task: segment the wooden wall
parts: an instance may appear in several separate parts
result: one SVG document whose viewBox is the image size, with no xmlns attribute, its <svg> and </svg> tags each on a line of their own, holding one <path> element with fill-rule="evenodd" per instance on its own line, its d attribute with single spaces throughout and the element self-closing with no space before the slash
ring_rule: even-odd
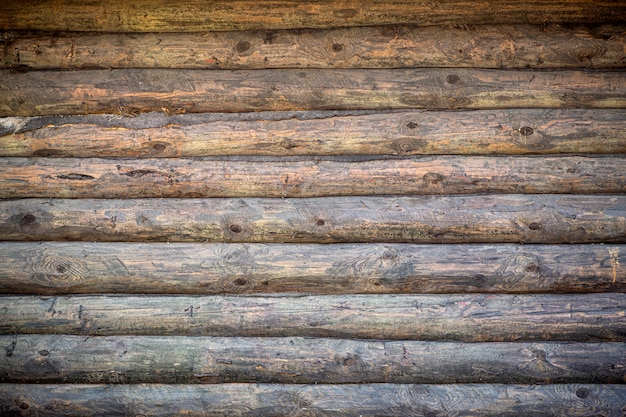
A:
<svg viewBox="0 0 626 417">
<path fill-rule="evenodd" d="M 626 98 L 626 3 L 615 1 L 475 0 L 255 1 L 241 0 L 28 1 L 4 0 L 0 8 L 0 298 L 0 415 L 17 416 L 622 416 L 626 406 Z"/>
</svg>

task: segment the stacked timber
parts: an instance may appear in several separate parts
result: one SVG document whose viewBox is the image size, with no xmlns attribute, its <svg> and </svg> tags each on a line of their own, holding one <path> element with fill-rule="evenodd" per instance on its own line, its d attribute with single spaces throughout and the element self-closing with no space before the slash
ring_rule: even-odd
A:
<svg viewBox="0 0 626 417">
<path fill-rule="evenodd" d="M 420 0 L 312 1 L 185 0 L 174 7 L 169 0 L 88 2 L 6 0 L 0 4 L 0 337 L 0 414 L 22 416 L 166 416 L 447 416 L 472 415 L 621 416 L 626 408 L 626 10 L 625 3 L 605 0 L 424 1 Z"/>
</svg>

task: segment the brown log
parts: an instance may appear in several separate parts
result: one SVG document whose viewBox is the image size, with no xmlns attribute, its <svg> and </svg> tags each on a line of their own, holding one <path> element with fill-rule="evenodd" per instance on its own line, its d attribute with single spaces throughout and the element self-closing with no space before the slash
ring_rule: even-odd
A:
<svg viewBox="0 0 626 417">
<path fill-rule="evenodd" d="M 21 116 L 111 113 L 133 114 L 155 111 L 170 113 L 229 112 L 299 110 L 370 110 L 414 108 L 444 109 L 542 108 L 626 108 L 626 73 L 619 71 L 522 71 L 455 68 L 451 69 L 301 69 L 209 71 L 205 70 L 140 69 L 14 72 L 10 70 L 0 70 L 0 116 Z"/>
<path fill-rule="evenodd" d="M 454 343 L 403 341 L 370 341 L 294 338 L 145 337 L 133 336 L 94 337 L 45 335 L 0 335 L 0 347 L 8 350 L 11 355 L 0 355 L 0 381 L 26 383 L 212 383 L 433 383 L 624 383 L 626 376 L 626 343 Z"/>
<path fill-rule="evenodd" d="M 174 115 L 168 116 L 162 113 L 149 113 L 132 118 L 112 115 L 95 115 L 62 117 L 8 118 L 0 119 L 0 156 L 133 157 L 187 157 L 233 155 L 262 155 L 266 156 L 367 154 L 377 155 L 458 154 L 553 154 L 562 153 L 617 154 L 626 153 L 626 121 L 623 110 L 605 109 L 601 110 L 515 109 L 502 110 L 443 112 L 429 111 L 384 112 L 376 114 L 363 114 L 359 112 L 300 112 Z"/>
<path fill-rule="evenodd" d="M 315 197 L 336 196 L 466 194 L 487 193 L 533 193 L 538 194 L 561 193 L 626 193 L 626 157 L 581 157 L 577 156 L 537 157 L 426 156 L 400 159 L 342 158 L 259 158 L 233 159 L 144 159 L 4 158 L 0 164 L 0 198 L 196 198 L 219 197 Z"/>
<path fill-rule="evenodd" d="M 284 242 L 299 243 L 381 242 L 434 243 L 626 243 L 626 195 L 469 195 L 460 196 L 382 197 L 330 197 L 314 199 L 182 199 L 92 200 L 29 199 L 0 201 L 0 236 L 5 240 L 154 241 L 210 241 L 276 243 Z"/>
<path fill-rule="evenodd" d="M 194 32 L 210 30 L 228 30 L 333 27 L 373 25 L 416 24 L 421 25 L 462 24 L 525 23 L 542 24 L 546 22 L 586 23 L 622 21 L 626 13 L 626 6 L 620 2 L 605 0 L 572 0 L 565 3 L 543 0 L 499 0 L 496 6 L 488 1 L 448 0 L 437 2 L 422 0 L 369 0 L 356 3 L 349 0 L 304 2 L 297 0 L 276 0 L 261 2 L 253 2 L 246 0 L 213 0 L 209 3 L 202 0 L 187 0 L 174 6 L 167 0 L 136 0 L 130 3 L 123 0 L 89 3 L 66 0 L 49 1 L 17 0 L 4 0 L 0 5 L 0 27 L 9 30 L 88 31 L 123 32 Z"/>
<path fill-rule="evenodd" d="M 297 292 L 324 294 L 363 293 L 530 293 L 626 292 L 626 245 L 470 245 L 346 244 L 324 245 L 261 244 L 109 243 L 77 242 L 1 242 L 0 247 L 0 293 L 62 294 L 100 293 L 204 294 Z"/>
<path fill-rule="evenodd" d="M 322 417 L 377 416 L 482 416 L 489 417 L 531 415 L 569 416 L 573 417 L 620 416 L 626 401 L 626 385 L 574 384 L 540 385 L 489 384 L 415 385 L 397 384 L 313 385 L 275 384 L 151 385 L 56 385 L 0 384 L 0 411 L 5 415 L 23 415 L 28 412 L 39 416 L 56 417 L 71 415 L 87 415 L 97 417 L 112 417 L 142 414 L 151 416 L 258 417 L 278 415 Z"/>
<path fill-rule="evenodd" d="M 557 341 L 626 341 L 626 294 L 602 293 L 603 294 L 527 295 L 482 294 L 478 295 L 375 295 L 298 296 L 290 295 L 245 296 L 64 296 L 52 297 L 30 296 L 0 296 L 0 333 L 100 335 L 105 336 L 114 335 L 310 337 L 475 342 L 497 342 L 546 340 Z"/>
<path fill-rule="evenodd" d="M 0 51 L 0 68 L 38 69 L 133 68 L 201 68 L 212 69 L 309 68 L 400 68 L 423 67 L 528 68 L 621 68 L 626 66 L 626 24 L 596 26 L 580 25 L 573 26 L 553 24 L 549 25 L 419 26 L 393 26 L 343 28 L 327 30 L 287 30 L 271 31 L 179 33 L 144 33 L 133 35 L 114 33 L 48 33 L 10 32 L 4 34 L 4 49 Z"/>
</svg>

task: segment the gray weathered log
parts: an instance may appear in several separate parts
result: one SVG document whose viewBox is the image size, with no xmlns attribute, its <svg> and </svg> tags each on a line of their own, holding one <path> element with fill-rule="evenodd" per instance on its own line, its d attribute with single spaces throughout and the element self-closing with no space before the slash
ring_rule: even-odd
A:
<svg viewBox="0 0 626 417">
<path fill-rule="evenodd" d="M 0 411 L 5 415 L 35 415 L 49 417 L 58 417 L 72 415 L 88 415 L 92 417 L 123 417 L 140 414 L 158 417 L 180 416 L 217 417 L 265 417 L 274 415 L 287 416 L 331 417 L 378 416 L 384 417 L 417 416 L 475 416 L 492 417 L 513 416 L 622 417 L 622 410 L 626 402 L 626 385 L 575 384 L 535 385 L 494 384 L 412 385 L 399 384 L 317 385 L 270 384 L 154 385 L 67 385 L 0 384 Z"/>
<path fill-rule="evenodd" d="M 240 242 L 275 243 L 355 243 L 359 242 L 453 243 L 626 243 L 626 195 L 469 195 L 461 196 L 383 197 L 332 197 L 308 199 L 182 199 L 92 200 L 30 199 L 0 201 L 0 235 L 5 240 L 153 241 Z"/>
<path fill-rule="evenodd" d="M 163 113 L 149 113 L 135 117 L 108 115 L 18 118 L 14 117 L 0 118 L 0 156 L 130 157 L 192 157 L 234 155 L 367 155 L 470 154 L 556 154 L 561 153 L 626 154 L 626 120 L 623 110 L 611 109 L 596 110 L 590 109 L 514 109 L 446 112 L 420 110 L 366 114 L 362 112 L 334 111 L 183 114 L 167 116 Z"/>
<path fill-rule="evenodd" d="M 525 107 L 532 108 L 626 108 L 626 72 L 592 70 L 530 71 L 454 68 L 424 68 L 420 69 L 300 69 L 244 70 L 134 69 L 18 72 L 0 69 L 0 116 L 69 115 L 73 114 L 108 113 L 135 114 L 154 111 L 170 113 L 233 112 L 299 110 L 373 110 L 426 108 L 431 109 L 495 109 Z"/>
<path fill-rule="evenodd" d="M 626 245 L 478 245 L 338 244 L 332 245 L 294 244 L 121 243 L 63 242 L 0 242 L 0 293 L 62 294 L 103 293 L 199 294 L 296 292 L 324 294 L 361 293 L 543 293 L 626 292 Z"/>
<path fill-rule="evenodd" d="M 163 68 L 250 69 L 273 68 L 392 68 L 415 67 L 538 68 L 620 68 L 626 66 L 626 25 L 622 24 L 596 26 L 578 25 L 544 24 L 540 25 L 418 26 L 393 26 L 342 28 L 327 30 L 279 30 L 185 33 L 143 33 L 130 36 L 124 33 L 51 33 L 5 32 L 2 39 L 5 47 L 0 52 L 0 68 L 38 69 L 133 68 Z"/>
<path fill-rule="evenodd" d="M 257 296 L 66 296 L 51 297 L 31 296 L 0 296 L 0 333 L 38 333 L 92 335 L 140 335 L 320 337 L 478 342 L 547 340 L 562 341 L 626 341 L 626 321 L 624 317 L 626 294 L 602 293 L 603 294 L 525 295 L 483 294 L 479 295 L 365 295 L 299 296 L 284 294 Z"/>
<path fill-rule="evenodd" d="M 578 194 L 607 193 L 626 193 L 626 156 L 601 156 L 591 157 L 569 156 L 504 156 L 421 156 L 398 159 L 343 158 L 319 157 L 314 159 L 299 157 L 282 158 L 208 159 L 142 159 L 4 158 L 0 160 L 0 198 L 198 198 L 221 197 L 314 197 L 337 196 L 463 194 L 493 193 Z"/>
<path fill-rule="evenodd" d="M 44 335 L 0 335 L 0 347 L 8 353 L 0 355 L 0 381 L 26 383 L 242 383 L 433 383 L 623 383 L 626 376 L 626 343 L 456 343 L 401 341 L 373 341 L 291 338 L 244 338 L 111 336 L 97 337 Z"/>
</svg>

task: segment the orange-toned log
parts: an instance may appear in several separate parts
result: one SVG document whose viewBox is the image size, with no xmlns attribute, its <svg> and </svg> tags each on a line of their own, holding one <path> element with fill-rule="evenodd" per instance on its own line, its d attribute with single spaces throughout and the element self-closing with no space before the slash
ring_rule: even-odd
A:
<svg viewBox="0 0 626 417">
<path fill-rule="evenodd" d="M 39 296 L 0 296 L 0 333 L 100 335 L 244 336 L 265 337 L 312 337 L 477 342 L 550 340 L 555 341 L 626 341 L 626 321 L 624 317 L 626 294 L 601 293 L 597 294 L 537 295 L 469 294 L 437 295 L 345 295 L 303 296 L 290 294 L 221 296 L 156 296 L 150 295 L 130 296 L 108 295 L 43 297 Z"/>
<path fill-rule="evenodd" d="M 514 109 L 507 110 L 459 111 L 455 112 L 418 110 L 369 114 L 362 112 L 331 111 L 185 114 L 168 116 L 162 113 L 152 113 L 131 117 L 108 115 L 67 116 L 63 117 L 50 116 L 27 118 L 9 117 L 0 120 L 0 156 L 130 157 L 186 157 L 236 155 L 288 156 L 293 155 L 348 155 L 352 154 L 387 155 L 448 154 L 556 154 L 561 153 L 616 154 L 626 153 L 626 120 L 623 110 L 609 109 L 596 110 L 590 109 Z"/>
<path fill-rule="evenodd" d="M 315 158 L 179 159 L 142 159 L 4 158 L 0 163 L 0 198 L 158 198 L 255 197 L 305 197 L 377 195 L 393 194 L 402 195 L 494 193 L 626 193 L 626 156 L 581 157 L 577 156 L 535 157 L 428 156 L 397 159 L 345 158 Z"/>
<path fill-rule="evenodd" d="M 0 5 L 0 27 L 6 30 L 91 31 L 120 32 L 194 32 L 210 30 L 276 29 L 291 28 L 410 24 L 426 25 L 453 24 L 533 23 L 542 24 L 546 22 L 587 23 L 622 21 L 626 13 L 626 6 L 619 1 L 603 0 L 571 0 L 566 3 L 547 0 L 499 0 L 496 8 L 490 0 L 448 0 L 436 2 L 425 0 L 368 0 L 357 2 L 346 0 L 304 2 L 297 0 L 276 0 L 257 2 L 246 0 L 187 0 L 173 5 L 169 0 L 112 0 L 90 3 L 71 0 L 40 1 L 26 0 L 4 0 Z"/>
<path fill-rule="evenodd" d="M 6 240 L 154 241 L 294 243 L 387 242 L 438 243 L 626 243 L 626 195 L 469 195 L 461 196 L 383 197 L 335 197 L 300 199 L 169 199 L 97 200 L 29 199 L 0 201 L 0 235 Z"/>
<path fill-rule="evenodd" d="M 600 26 L 543 24 L 539 25 L 419 26 L 392 26 L 342 28 L 327 30 L 274 30 L 186 33 L 144 33 L 131 35 L 124 33 L 50 33 L 8 32 L 3 37 L 4 49 L 0 51 L 0 67 L 26 69 L 146 68 L 260 69 L 265 68 L 382 68 L 427 67 L 522 68 L 619 68 L 626 66 L 626 26 L 622 24 L 608 24 Z"/>
<path fill-rule="evenodd" d="M 626 245 L 472 245 L 352 244 L 262 244 L 54 242 L 1 242 L 0 247 L 0 292 L 22 294 L 134 293 L 171 294 L 277 293 L 282 292 L 327 294 L 358 293 L 553 293 L 626 292 L 626 250 Z"/>
<path fill-rule="evenodd" d="M 439 109 L 493 109 L 526 107 L 531 108 L 626 108 L 626 74 L 621 71 L 538 71 L 525 71 L 454 68 L 425 68 L 421 69 L 310 69 L 232 70 L 217 71 L 207 70 L 139 69 L 16 72 L 9 70 L 0 70 L 0 116 L 68 115 L 73 114 L 104 113 L 138 114 L 143 112 L 162 111 L 169 113 L 230 112 L 300 110 L 370 110 L 420 108 Z"/>
</svg>

